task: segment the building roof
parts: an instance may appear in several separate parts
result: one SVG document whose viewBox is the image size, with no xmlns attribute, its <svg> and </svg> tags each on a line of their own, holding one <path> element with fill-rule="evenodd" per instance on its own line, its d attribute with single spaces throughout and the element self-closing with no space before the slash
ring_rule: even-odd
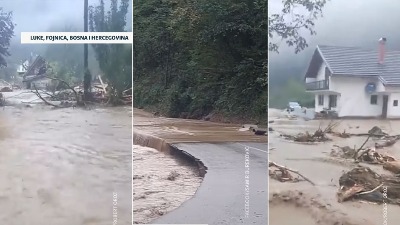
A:
<svg viewBox="0 0 400 225">
<path fill-rule="evenodd" d="M 37 56 L 33 62 L 32 63 L 26 70 L 24 77 L 26 76 L 35 75 L 42 75 L 40 74 L 36 74 L 35 71 L 35 70 L 39 69 L 44 66 L 46 65 L 46 61 L 40 56 Z"/>
<path fill-rule="evenodd" d="M 384 85 L 400 85 L 400 51 L 386 50 L 384 62 L 383 64 L 378 64 L 378 45 L 376 49 L 366 49 L 354 47 L 344 47 L 336 46 L 318 45 L 314 53 L 306 74 L 306 77 L 316 77 L 320 66 L 322 62 L 325 62 L 327 66 L 333 75 L 362 76 L 362 77 L 369 76 L 376 77 L 382 81 Z"/>
</svg>

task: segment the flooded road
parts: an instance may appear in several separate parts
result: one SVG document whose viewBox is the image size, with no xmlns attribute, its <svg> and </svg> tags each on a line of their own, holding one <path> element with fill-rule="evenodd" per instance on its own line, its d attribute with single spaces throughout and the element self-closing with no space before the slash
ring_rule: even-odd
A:
<svg viewBox="0 0 400 225">
<path fill-rule="evenodd" d="M 166 178 L 173 171 L 186 171 L 188 167 L 178 167 L 177 161 L 171 161 L 173 156 L 164 154 L 138 147 L 134 148 L 134 174 L 133 189 L 135 193 L 133 202 L 135 222 L 149 222 L 153 224 L 195 224 L 199 223 L 232 225 L 241 224 L 264 224 L 267 217 L 267 204 L 266 206 L 268 179 L 266 174 L 267 168 L 267 136 L 257 135 L 249 131 L 241 131 L 241 125 L 235 124 L 224 124 L 205 121 L 159 117 L 138 109 L 133 109 L 133 122 L 134 142 L 146 146 L 150 146 L 160 151 L 168 152 L 168 144 L 188 154 L 202 162 L 208 169 L 203 180 L 193 181 L 197 173 L 185 173 L 173 182 L 168 182 Z M 250 193 L 245 193 L 245 161 L 247 156 L 251 164 L 252 187 Z M 252 203 L 250 209 L 246 206 L 245 197 L 250 198 Z"/>
<path fill-rule="evenodd" d="M 251 224 L 258 225 L 266 224 L 268 211 L 267 205 L 268 193 L 268 176 L 266 175 L 268 158 L 267 149 L 267 143 L 240 142 L 242 143 L 182 143 L 172 145 L 178 148 L 201 160 L 208 169 L 203 181 L 195 196 L 177 209 L 152 222 L 155 224 L 198 224 L 223 225 L 247 225 Z"/>
<path fill-rule="evenodd" d="M 320 126 L 323 130 L 332 121 L 326 120 L 315 120 L 305 121 L 300 118 L 294 119 L 285 118 L 279 111 L 270 109 L 270 120 L 274 121 L 270 126 L 275 130 L 269 134 L 270 160 L 298 171 L 303 175 L 314 182 L 314 186 L 307 182 L 292 183 L 288 182 L 284 183 L 271 179 L 269 187 L 270 196 L 269 200 L 270 220 L 271 225 L 282 225 L 291 224 L 308 225 L 312 224 L 327 225 L 339 224 L 348 225 L 362 225 L 383 224 L 383 206 L 371 203 L 359 201 L 351 201 L 340 203 L 337 200 L 336 194 L 339 188 L 339 179 L 342 174 L 360 165 L 369 167 L 380 174 L 388 174 L 381 166 L 361 163 L 357 164 L 352 161 L 334 157 L 330 155 L 332 149 L 336 149 L 335 145 L 340 146 L 360 146 L 365 142 L 366 137 L 360 137 L 342 138 L 331 136 L 332 140 L 324 143 L 310 144 L 297 143 L 283 139 L 279 134 L 286 134 L 295 135 L 301 132 L 315 132 Z M 398 127 L 400 121 L 378 120 L 352 120 L 340 120 L 338 126 L 333 129 L 336 131 L 357 134 L 367 133 L 374 126 L 378 126 L 390 134 L 400 134 Z M 398 224 L 400 208 L 396 205 L 387 205 L 387 212 L 388 217 L 387 224 Z M 390 147 L 376 151 L 388 154 L 400 159 L 400 144 L 397 143 Z M 379 140 L 372 138 L 365 143 L 365 147 L 373 147 Z M 288 213 L 295 216 L 288 217 Z"/>
<path fill-rule="evenodd" d="M 10 107 L 0 108 L 0 218 L 1 224 L 14 225 L 26 224 L 39 225 L 46 224 L 61 225 L 77 224 L 82 225 L 108 225 L 113 223 L 113 204 L 117 207 L 117 216 L 118 224 L 131 224 L 131 125 L 130 108 L 112 108 L 85 110 L 69 108 L 53 110 L 47 107 L 35 106 L 31 108 L 25 107 Z"/>
<path fill-rule="evenodd" d="M 192 197 L 200 185 L 202 178 L 198 176 L 196 169 L 176 160 L 173 156 L 162 153 L 154 149 L 140 146 L 133 145 L 133 158 L 134 162 L 133 167 L 134 175 L 133 180 L 133 224 L 152 222 L 150 221 L 173 210 Z"/>
<path fill-rule="evenodd" d="M 242 125 L 236 124 L 227 124 L 211 122 L 199 120 L 183 119 L 159 117 L 154 116 L 151 114 L 139 109 L 133 109 L 133 114 L 134 118 L 133 123 L 133 130 L 143 134 L 147 134 L 159 137 L 170 143 L 188 143 L 199 142 L 214 143 L 237 142 L 251 142 L 266 143 L 268 139 L 266 135 L 254 135 L 254 133 L 249 131 L 239 131 Z"/>
</svg>

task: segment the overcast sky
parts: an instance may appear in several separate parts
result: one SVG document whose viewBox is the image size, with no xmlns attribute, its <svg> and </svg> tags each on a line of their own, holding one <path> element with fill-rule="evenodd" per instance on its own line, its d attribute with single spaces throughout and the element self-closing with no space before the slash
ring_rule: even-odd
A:
<svg viewBox="0 0 400 225">
<path fill-rule="evenodd" d="M 13 11 L 13 20 L 17 25 L 15 29 L 16 36 L 20 31 L 32 32 L 36 31 L 41 32 L 45 32 L 50 28 L 58 25 L 62 26 L 64 24 L 78 24 L 83 30 L 83 0 L 0 0 L 0 4 L 5 11 Z M 128 27 L 131 27 L 131 21 L 132 11 L 130 6 L 127 21 L 130 21 Z M 89 5 L 97 5 L 100 0 L 89 0 Z"/>
<path fill-rule="evenodd" d="M 51 28 L 55 28 L 62 29 L 67 26 L 71 25 L 83 31 L 83 8 L 84 0 L 0 0 L 0 7 L 2 7 L 5 12 L 12 11 L 13 13 L 13 21 L 16 25 L 15 30 L 15 35 L 11 41 L 10 51 L 12 55 L 6 59 L 9 63 L 11 65 L 21 62 L 33 52 L 37 54 L 42 54 L 46 49 L 48 45 L 34 44 L 20 44 L 20 32 L 42 32 L 51 31 Z M 127 17 L 127 29 L 131 31 L 132 25 L 132 7 L 130 7 Z M 89 5 L 99 5 L 99 0 L 89 0 Z M 108 12 L 109 6 L 107 4 L 106 9 Z M 104 1 L 109 5 L 109 0 Z"/>
<path fill-rule="evenodd" d="M 297 55 L 293 53 L 295 51 L 283 44 L 280 49 L 281 54 L 269 54 L 270 66 L 270 75 L 273 76 L 281 75 L 273 72 L 277 70 L 275 67 L 283 67 L 278 69 L 285 72 L 282 68 L 301 63 L 306 64 L 309 62 L 311 55 L 317 44 L 322 44 L 346 46 L 355 46 L 376 49 L 378 44 L 378 39 L 383 36 L 388 38 L 387 48 L 400 50 L 400 28 L 399 24 L 400 18 L 400 0 L 330 0 L 323 10 L 324 17 L 318 20 L 315 27 L 318 35 L 311 37 L 305 34 L 310 47 L 305 51 Z M 269 0 L 269 14 L 277 12 L 282 9 L 282 0 Z M 298 71 L 294 76 L 302 76 L 305 71 Z"/>
</svg>

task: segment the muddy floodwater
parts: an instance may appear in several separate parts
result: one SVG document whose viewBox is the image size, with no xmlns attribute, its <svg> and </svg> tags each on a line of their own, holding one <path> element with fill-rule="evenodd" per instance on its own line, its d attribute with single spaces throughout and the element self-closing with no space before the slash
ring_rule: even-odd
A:
<svg viewBox="0 0 400 225">
<path fill-rule="evenodd" d="M 28 224 L 35 225 L 49 224 L 54 225 L 108 225 L 113 224 L 113 219 L 119 220 L 117 224 L 131 224 L 131 125 L 130 108 L 110 108 L 86 110 L 69 108 L 55 110 L 48 107 L 36 105 L 29 107 L 21 105 L 0 108 L 0 218 L 1 224 L 14 225 Z"/>
<path fill-rule="evenodd" d="M 134 174 L 133 179 L 133 224 L 144 223 L 148 223 L 157 218 L 171 211 L 193 196 L 200 185 L 202 179 L 195 170 L 195 168 L 188 166 L 184 162 L 178 161 L 173 156 L 162 153 L 154 149 L 133 145 L 133 170 Z"/>
<path fill-rule="evenodd" d="M 322 143 L 304 144 L 286 140 L 279 135 L 284 134 L 295 135 L 301 132 L 314 132 L 320 127 L 324 130 L 332 121 L 326 120 L 314 120 L 306 121 L 300 118 L 289 118 L 280 110 L 269 109 L 269 121 L 275 121 L 269 124 L 273 130 L 269 135 L 270 160 L 298 171 L 309 179 L 313 181 L 316 185 L 303 181 L 296 183 L 287 182 L 283 183 L 270 178 L 269 189 L 270 194 L 269 205 L 270 211 L 269 216 L 271 225 L 287 225 L 291 224 L 306 225 L 334 225 L 338 224 L 351 225 L 400 224 L 400 206 L 391 204 L 385 205 L 362 201 L 348 201 L 339 203 L 337 199 L 336 194 L 339 189 L 339 179 L 343 173 L 351 170 L 359 165 L 368 167 L 380 174 L 388 174 L 389 172 L 382 169 L 382 166 L 362 163 L 354 163 L 354 161 L 331 156 L 331 151 L 339 146 L 349 146 L 357 148 L 365 143 L 365 148 L 373 148 L 375 143 L 379 142 L 380 138 L 371 138 L 367 141 L 365 136 L 353 136 L 349 138 L 342 138 L 334 136 L 329 137 L 333 140 Z M 359 120 L 344 119 L 334 121 L 338 124 L 333 131 L 357 134 L 365 134 L 374 126 L 380 127 L 383 131 L 392 135 L 400 133 L 400 120 Z M 400 143 L 396 142 L 393 146 L 375 150 L 380 153 L 386 153 L 398 159 L 400 158 Z M 387 210 L 387 217 L 383 214 L 384 210 Z"/>
</svg>

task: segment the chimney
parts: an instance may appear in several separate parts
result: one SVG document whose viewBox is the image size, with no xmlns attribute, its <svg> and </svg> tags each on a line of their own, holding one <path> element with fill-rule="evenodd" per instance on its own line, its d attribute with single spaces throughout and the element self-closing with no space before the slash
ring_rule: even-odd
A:
<svg viewBox="0 0 400 225">
<path fill-rule="evenodd" d="M 383 37 L 379 39 L 379 64 L 383 64 L 384 63 L 385 51 L 385 46 L 387 39 L 384 37 Z"/>
</svg>

